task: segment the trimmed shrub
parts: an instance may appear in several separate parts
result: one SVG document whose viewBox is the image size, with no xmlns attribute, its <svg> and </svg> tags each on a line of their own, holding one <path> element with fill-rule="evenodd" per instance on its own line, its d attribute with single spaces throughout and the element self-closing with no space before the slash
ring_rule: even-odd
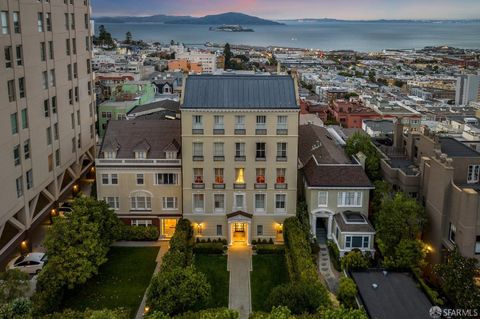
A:
<svg viewBox="0 0 480 319">
<path fill-rule="evenodd" d="M 370 261 L 366 258 L 368 257 L 363 256 L 362 252 L 357 250 L 353 250 L 341 258 L 341 263 L 342 269 L 346 270 L 347 271 L 352 270 L 365 269 L 369 267 L 370 263 Z"/>
<path fill-rule="evenodd" d="M 178 251 L 174 250 L 170 250 L 165 253 L 165 254 L 162 259 L 162 263 L 161 266 L 160 271 L 168 271 L 172 269 L 177 267 L 182 268 L 186 267 L 189 265 L 189 261 L 185 253 Z"/>
<path fill-rule="evenodd" d="M 330 259 L 334 267 L 337 271 L 341 271 L 340 253 L 338 248 L 336 244 L 331 240 L 330 239 L 327 243 L 327 246 L 329 251 Z"/>
<path fill-rule="evenodd" d="M 129 311 L 121 308 L 112 310 L 111 309 L 93 310 L 87 309 L 84 311 L 79 311 L 68 309 L 60 313 L 55 313 L 44 316 L 42 319 L 129 319 Z"/>
<path fill-rule="evenodd" d="M 312 260 L 310 244 L 307 240 L 303 227 L 297 217 L 289 217 L 284 222 L 284 237 L 287 265 L 289 272 L 290 278 L 295 281 L 306 280 L 306 281 L 313 280 L 318 280 L 318 277 L 316 267 Z"/>
<path fill-rule="evenodd" d="M 263 244 L 260 244 L 256 245 L 256 250 L 257 254 L 285 254 L 285 246 L 283 245 Z"/>
<path fill-rule="evenodd" d="M 149 305 L 152 311 L 161 311 L 171 315 L 175 315 L 189 311 L 199 311 L 208 301 L 210 296 L 211 288 L 204 273 L 197 272 L 193 266 L 189 266 L 185 268 L 175 268 L 168 271 L 161 271 L 153 277 L 147 292 L 147 305 Z"/>
<path fill-rule="evenodd" d="M 215 308 L 213 309 L 202 310 L 198 312 L 191 312 L 191 311 L 181 314 L 172 317 L 162 312 L 155 312 L 145 316 L 145 319 L 238 319 L 239 315 L 237 311 L 225 308 Z"/>
<path fill-rule="evenodd" d="M 355 283 L 352 278 L 346 277 L 341 277 L 339 283 L 339 290 L 338 297 L 340 302 L 347 308 L 357 308 L 357 304 L 356 303 L 355 298 L 357 294 L 357 287 Z"/>
<path fill-rule="evenodd" d="M 159 234 L 159 229 L 155 226 L 146 226 L 148 227 L 140 226 L 134 226 L 124 225 L 122 231 L 121 240 L 134 241 L 154 241 L 158 240 Z"/>
<path fill-rule="evenodd" d="M 282 306 L 285 306 L 292 311 L 293 314 L 301 314 L 306 312 L 312 314 L 316 312 L 319 307 L 327 307 L 331 305 L 328 293 L 326 289 L 318 279 L 316 280 L 304 281 L 300 281 L 282 285 L 274 288 L 269 296 L 267 300 L 267 308 Z"/>
<path fill-rule="evenodd" d="M 193 249 L 193 252 L 197 254 L 223 254 L 226 248 L 225 247 L 222 243 L 196 243 Z"/>
</svg>

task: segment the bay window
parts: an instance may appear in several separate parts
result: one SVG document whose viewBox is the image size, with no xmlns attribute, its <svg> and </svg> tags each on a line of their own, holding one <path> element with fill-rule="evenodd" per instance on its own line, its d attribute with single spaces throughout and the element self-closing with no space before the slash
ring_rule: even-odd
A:
<svg viewBox="0 0 480 319">
<path fill-rule="evenodd" d="M 358 191 L 348 191 L 344 192 L 340 192 L 338 193 L 337 202 L 337 206 L 340 207 L 361 207 L 362 205 L 362 192 Z"/>
</svg>

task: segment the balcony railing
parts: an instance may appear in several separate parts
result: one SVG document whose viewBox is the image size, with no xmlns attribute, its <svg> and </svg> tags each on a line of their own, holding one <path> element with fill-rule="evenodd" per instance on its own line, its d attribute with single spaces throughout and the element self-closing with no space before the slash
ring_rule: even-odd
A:
<svg viewBox="0 0 480 319">
<path fill-rule="evenodd" d="M 246 161 L 246 157 L 244 156 L 235 156 L 235 161 Z"/>
<path fill-rule="evenodd" d="M 256 129 L 255 133 L 257 134 L 255 135 L 267 135 L 267 129 Z"/>
<path fill-rule="evenodd" d="M 192 189 L 205 189 L 205 184 L 203 183 L 192 183 Z"/>
<path fill-rule="evenodd" d="M 244 183 L 234 183 L 233 186 L 234 189 L 246 189 L 246 184 Z"/>
<path fill-rule="evenodd" d="M 225 184 L 223 183 L 213 183 L 212 186 L 213 189 L 225 189 Z"/>
<path fill-rule="evenodd" d="M 286 189 L 288 188 L 288 184 L 284 183 L 276 183 L 275 185 L 275 189 Z"/>
<path fill-rule="evenodd" d="M 193 156 L 193 161 L 202 161 L 204 160 L 204 156 L 196 155 Z"/>
<path fill-rule="evenodd" d="M 181 159 L 107 159 L 97 158 L 95 161 L 97 166 L 151 166 L 153 165 L 164 166 L 181 165 Z"/>
<path fill-rule="evenodd" d="M 285 162 L 287 161 L 287 157 L 285 156 L 277 156 L 276 159 L 277 162 Z"/>
<path fill-rule="evenodd" d="M 288 135 L 288 129 L 277 129 L 276 134 L 279 135 Z"/>
<path fill-rule="evenodd" d="M 235 129 L 234 132 L 235 135 L 244 135 L 246 134 L 246 130 L 244 129 Z"/>
<path fill-rule="evenodd" d="M 223 129 L 213 129 L 213 134 L 216 135 L 223 135 L 225 134 L 225 130 Z"/>
<path fill-rule="evenodd" d="M 254 186 L 255 189 L 267 189 L 267 184 L 265 183 L 255 183 Z"/>
<path fill-rule="evenodd" d="M 204 134 L 204 130 L 202 129 L 192 129 L 192 134 L 196 135 L 200 135 Z"/>
<path fill-rule="evenodd" d="M 224 161 L 225 159 L 225 157 L 223 156 L 214 156 L 213 159 L 215 161 Z"/>
</svg>

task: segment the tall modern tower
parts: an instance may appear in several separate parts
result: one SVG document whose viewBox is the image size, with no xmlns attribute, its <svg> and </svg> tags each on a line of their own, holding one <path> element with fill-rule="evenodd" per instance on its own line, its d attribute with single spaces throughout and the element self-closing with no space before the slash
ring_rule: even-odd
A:
<svg viewBox="0 0 480 319">
<path fill-rule="evenodd" d="M 457 78 L 456 91 L 456 105 L 468 105 L 471 101 L 476 102 L 480 101 L 480 75 L 461 75 Z"/>
<path fill-rule="evenodd" d="M 89 170 L 94 158 L 95 133 L 94 96 L 93 74 L 91 69 L 92 47 L 91 43 L 92 29 L 90 21 L 91 8 L 88 0 L 2 0 L 0 4 L 0 175 L 0 257 L 5 256 L 23 240 L 29 230 L 44 219 L 55 206 L 57 200 L 69 194 L 78 179 Z"/>
</svg>

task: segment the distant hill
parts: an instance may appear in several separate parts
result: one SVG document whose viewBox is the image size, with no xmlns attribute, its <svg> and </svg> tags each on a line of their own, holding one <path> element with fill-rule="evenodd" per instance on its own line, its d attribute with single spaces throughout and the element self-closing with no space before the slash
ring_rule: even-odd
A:
<svg viewBox="0 0 480 319">
<path fill-rule="evenodd" d="M 209 15 L 202 17 L 180 16 L 159 15 L 155 15 L 144 17 L 125 16 L 113 17 L 100 17 L 94 18 L 96 23 L 154 23 L 177 24 L 211 25 L 235 24 L 244 25 L 281 25 L 281 23 L 252 16 L 240 13 L 230 12 L 214 15 Z"/>
<path fill-rule="evenodd" d="M 338 22 L 358 22 L 381 23 L 438 23 L 436 24 L 445 23 L 476 23 L 480 22 L 480 19 L 470 19 L 448 20 L 442 20 L 426 19 L 422 20 L 406 19 L 401 19 L 391 20 L 387 19 L 367 20 L 347 20 L 327 18 L 317 18 L 319 19 L 311 18 L 306 18 L 304 19 L 289 19 L 277 20 L 280 22 L 288 24 L 289 23 L 315 23 Z"/>
</svg>

